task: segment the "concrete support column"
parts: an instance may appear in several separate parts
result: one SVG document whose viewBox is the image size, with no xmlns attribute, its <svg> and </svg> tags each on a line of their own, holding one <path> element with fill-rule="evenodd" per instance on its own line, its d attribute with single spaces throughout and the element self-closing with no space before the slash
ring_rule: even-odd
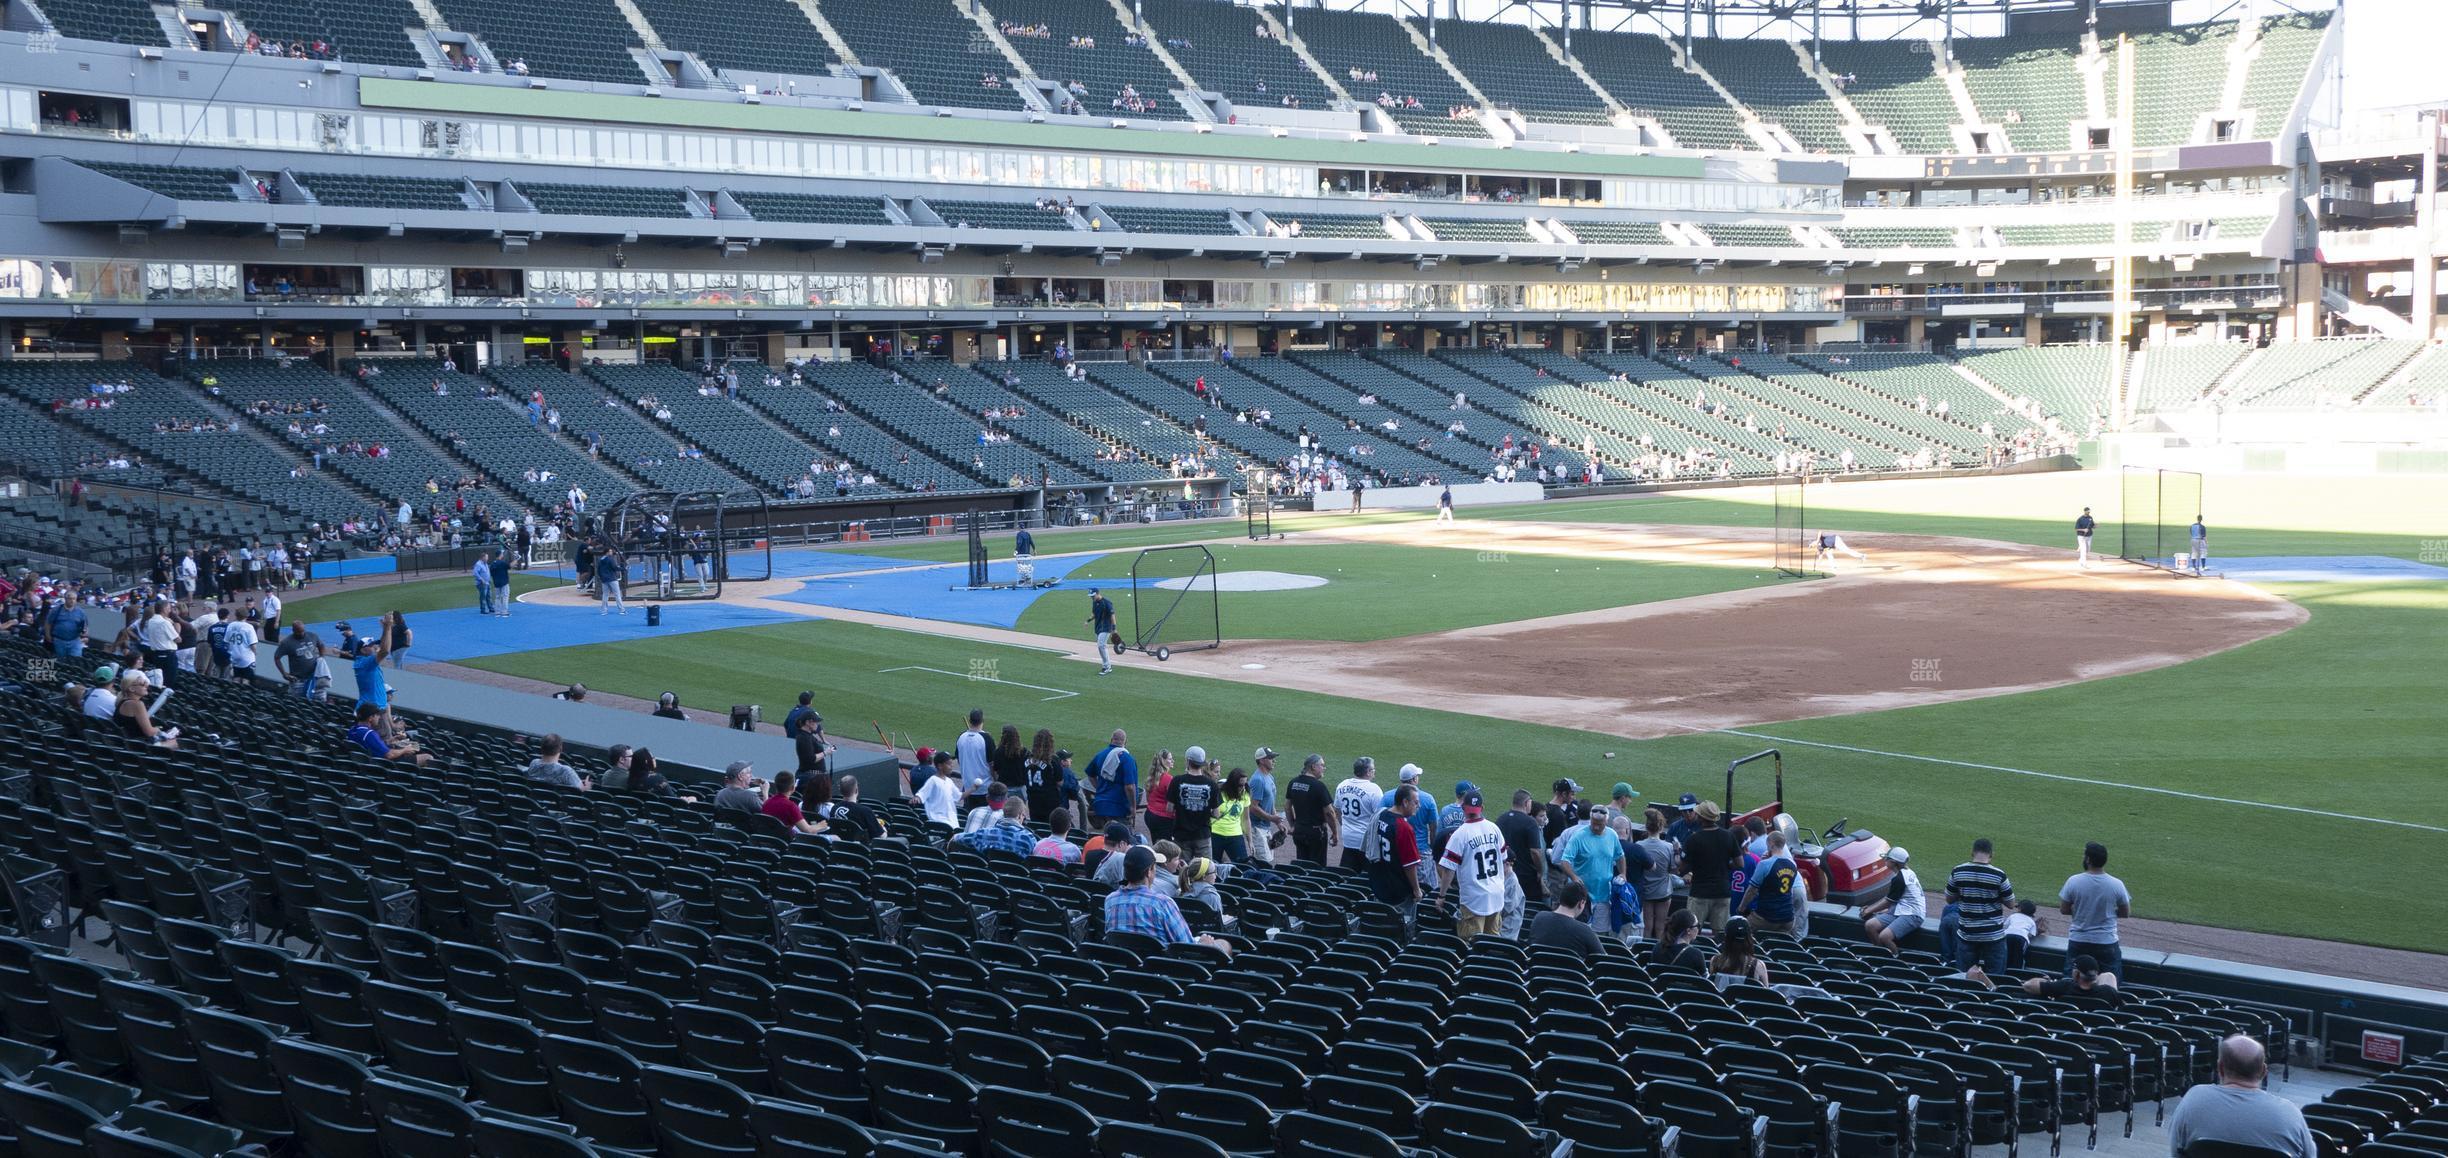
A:
<svg viewBox="0 0 2448 1158">
<path fill-rule="evenodd" d="M 1912 315 L 1907 320 L 1907 330 L 1906 341 L 1907 345 L 1917 348 L 1925 339 L 1925 318 L 1920 315 Z"/>
<path fill-rule="evenodd" d="M 2044 334 L 2043 316 L 2039 313 L 2034 312 L 2024 315 L 2024 345 L 2029 346 L 2038 346 L 2043 344 Z"/>
<path fill-rule="evenodd" d="M 2416 209 L 2416 249 L 2412 264 L 2410 322 L 2416 336 L 2428 339 L 2437 325 L 2437 305 L 2439 262 L 2434 240 L 2434 232 L 2437 226 L 2436 197 L 2439 181 L 2437 150 L 2430 145 L 2438 139 L 2440 112 L 2431 109 L 2420 116 L 2422 148 L 2420 152 L 2415 199 Z"/>
</svg>

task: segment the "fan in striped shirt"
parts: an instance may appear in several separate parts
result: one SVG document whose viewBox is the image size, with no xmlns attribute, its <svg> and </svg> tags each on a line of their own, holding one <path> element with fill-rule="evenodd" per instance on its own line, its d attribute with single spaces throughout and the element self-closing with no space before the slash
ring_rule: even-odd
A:
<svg viewBox="0 0 2448 1158">
<path fill-rule="evenodd" d="M 2014 898 L 2012 882 L 2005 872 L 1992 864 L 1992 841 L 1982 837 L 1973 843 L 1971 860 L 1952 869 L 1946 891 L 1958 917 L 1956 965 L 1986 981 L 1992 975 L 2003 972 L 2006 964 L 2005 915 Z"/>
</svg>

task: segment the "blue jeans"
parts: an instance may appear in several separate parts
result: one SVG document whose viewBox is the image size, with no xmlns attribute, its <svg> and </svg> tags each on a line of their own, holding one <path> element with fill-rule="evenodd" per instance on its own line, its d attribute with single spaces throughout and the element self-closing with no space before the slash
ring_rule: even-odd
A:
<svg viewBox="0 0 2448 1158">
<path fill-rule="evenodd" d="M 1994 977 L 2006 971 L 2008 962 L 2008 947 L 2006 938 L 2001 936 L 1987 941 L 1958 939 L 1958 947 L 1954 962 L 1957 967 L 1967 969 L 1977 963 L 1985 973 Z"/>
<path fill-rule="evenodd" d="M 2068 941 L 2065 951 L 2064 975 L 2070 978 L 2073 974 L 2073 962 L 2076 957 L 2087 955 L 2093 957 L 2101 972 L 2116 975 L 2122 984 L 2123 977 L 2120 943 L 2103 943 Z"/>
<path fill-rule="evenodd" d="M 495 609 L 492 596 L 493 588 L 487 580 L 474 580 L 480 614 L 491 614 Z"/>
<path fill-rule="evenodd" d="M 1227 860 L 1236 864 L 1246 863 L 1249 858 L 1247 838 L 1241 835 L 1227 836 L 1218 835 L 1211 838 L 1211 851 L 1214 859 L 1221 861 Z"/>
<path fill-rule="evenodd" d="M 1957 906 L 1949 902 L 1943 909 L 1938 927 L 1942 958 L 1951 964 L 1955 961 L 1962 942 L 1959 934 L 1960 918 Z"/>
<path fill-rule="evenodd" d="M 55 658 L 80 658 L 84 655 L 85 642 L 82 638 L 55 640 L 52 646 Z"/>
<path fill-rule="evenodd" d="M 511 610 L 510 589 L 506 584 L 492 587 L 492 610 L 506 616 Z"/>
</svg>

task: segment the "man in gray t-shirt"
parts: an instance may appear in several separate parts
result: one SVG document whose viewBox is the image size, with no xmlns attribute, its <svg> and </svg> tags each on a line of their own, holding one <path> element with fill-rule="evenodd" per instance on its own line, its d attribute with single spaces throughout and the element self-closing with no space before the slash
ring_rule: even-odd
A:
<svg viewBox="0 0 2448 1158">
<path fill-rule="evenodd" d="M 2197 1141 L 2215 1141 L 2271 1149 L 2292 1158 L 2316 1158 L 2316 1146 L 2298 1106 L 2264 1090 L 2268 1059 L 2259 1041 L 2238 1034 L 2221 1042 L 2217 1066 L 2218 1083 L 2190 1088 L 2165 1124 L 2171 1158 L 2182 1158 L 2187 1147 Z"/>
<path fill-rule="evenodd" d="M 2070 916 L 2066 933 L 2067 976 L 2071 976 L 2072 963 L 2077 956 L 2088 955 L 2094 958 L 2103 972 L 2123 977 L 2118 921 L 2130 913 L 2130 896 L 2122 881 L 2104 871 L 2108 852 L 2098 841 L 2084 846 L 2083 871 L 2069 878 L 2061 889 L 2060 912 Z"/>
<path fill-rule="evenodd" d="M 717 810 L 735 810 L 753 813 L 762 811 L 764 796 L 755 788 L 750 761 L 736 761 L 727 767 L 723 786 L 714 796 L 712 803 Z"/>
</svg>

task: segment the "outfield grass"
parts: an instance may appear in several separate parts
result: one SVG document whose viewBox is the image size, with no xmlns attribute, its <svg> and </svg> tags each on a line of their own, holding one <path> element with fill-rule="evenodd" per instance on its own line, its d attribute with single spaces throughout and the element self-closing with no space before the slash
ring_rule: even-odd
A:
<svg viewBox="0 0 2448 1158">
<path fill-rule="evenodd" d="M 401 581 L 370 579 L 363 584 L 288 603 L 284 608 L 284 618 L 293 622 L 320 623 L 337 620 L 370 619 L 393 610 L 410 613 L 472 608 L 476 603 L 472 580 L 464 576 Z M 511 575 L 511 589 L 514 597 L 531 591 L 565 585 L 567 581 L 523 572 Z"/>
<path fill-rule="evenodd" d="M 1501 585 L 1484 581 L 1489 555 L 1473 549 L 1370 545 L 1213 546 L 1218 573 L 1260 569 L 1328 579 L 1322 587 L 1268 592 L 1223 592 L 1223 638 L 1366 641 L 1741 589 L 1777 581 L 1773 573 L 1737 567 L 1521 556 L 1510 559 Z M 1019 629 L 1068 639 L 1080 637 L 1087 612 L 1084 594 L 1068 593 L 1040 598 L 1019 618 Z M 1069 580 L 1114 580 L 1122 586 L 1111 594 L 1123 627 L 1132 623 L 1129 580 L 1138 555 L 1115 553 L 1070 573 Z M 1151 602 L 1149 614 L 1204 617 L 1203 595 L 1185 595 L 1177 608 L 1173 592 L 1150 590 L 1138 596 Z"/>
</svg>

